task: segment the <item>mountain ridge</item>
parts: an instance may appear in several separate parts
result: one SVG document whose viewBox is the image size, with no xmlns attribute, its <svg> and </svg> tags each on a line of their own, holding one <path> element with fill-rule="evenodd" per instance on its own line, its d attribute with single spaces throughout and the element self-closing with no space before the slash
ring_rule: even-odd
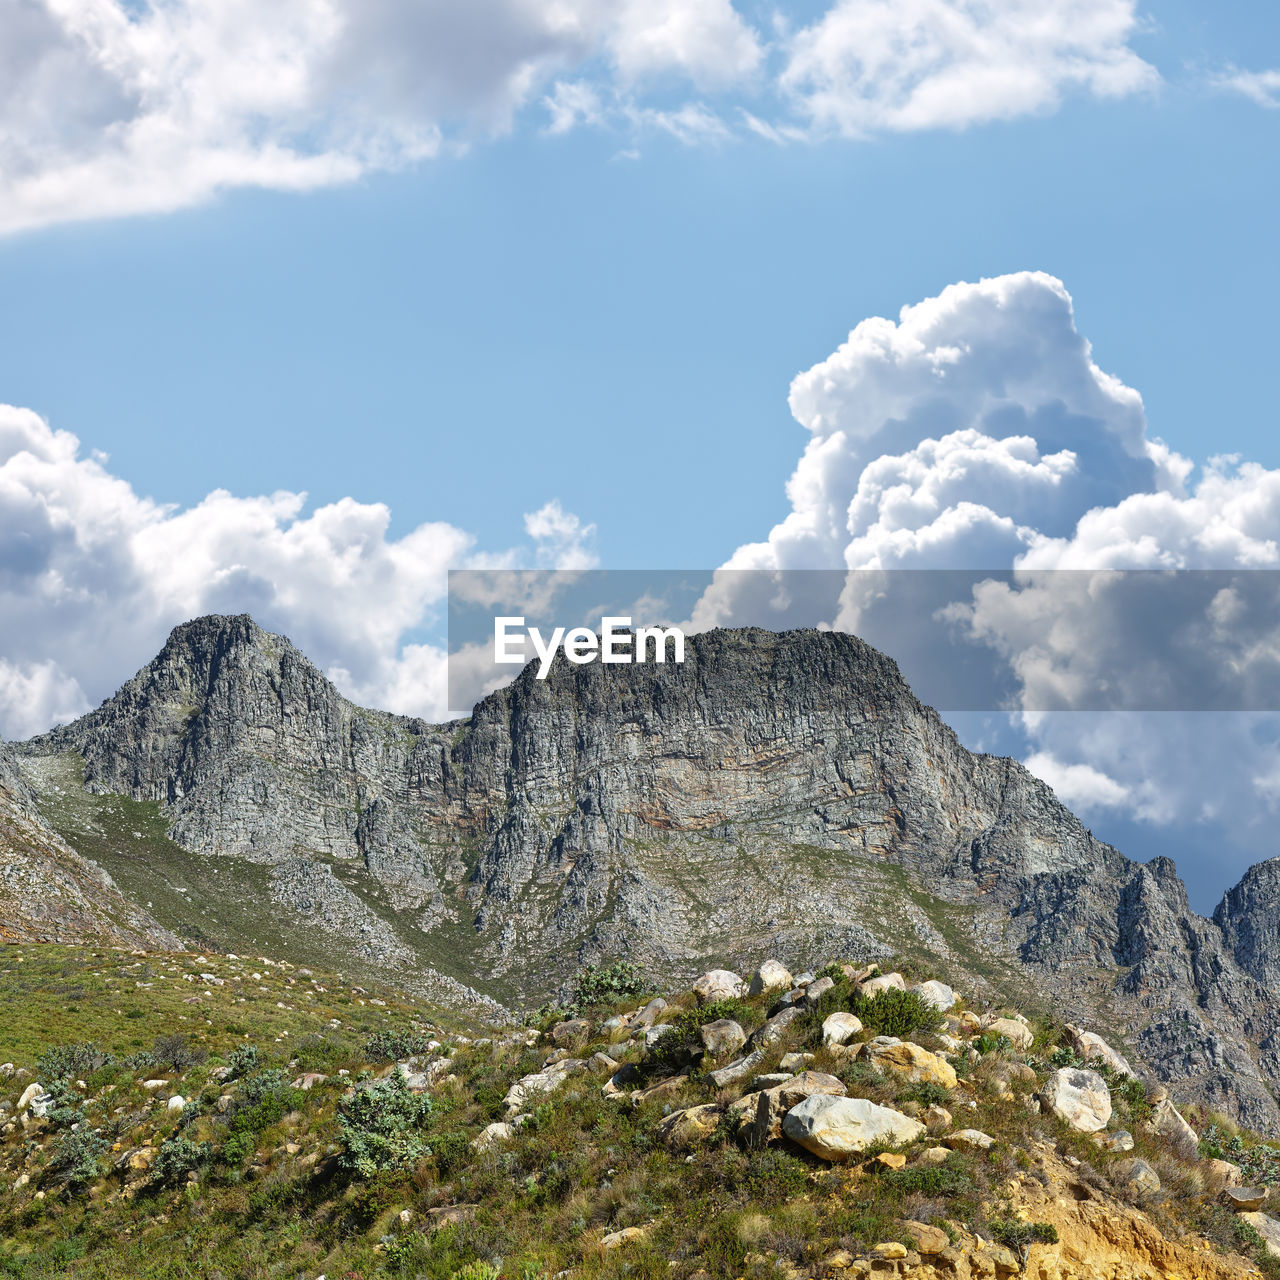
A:
<svg viewBox="0 0 1280 1280">
<path fill-rule="evenodd" d="M 1246 876 L 1210 920 L 1193 913 L 1171 861 L 1136 864 L 1095 836 L 1017 761 L 968 752 L 936 713 L 916 699 L 892 661 L 855 637 L 832 632 L 713 631 L 690 637 L 683 666 L 575 667 L 559 658 L 545 681 L 526 671 L 460 721 L 442 725 L 355 707 L 294 646 L 243 616 L 201 618 L 175 629 L 159 656 L 93 713 L 19 747 L 25 758 L 80 756 L 87 790 L 161 805 L 171 839 L 205 861 L 235 859 L 267 867 L 282 911 L 333 890 L 332 918 L 363 919 L 392 955 L 398 943 L 461 982 L 522 1002 L 548 995 L 578 964 L 623 953 L 671 976 L 689 977 L 711 953 L 750 960 L 812 952 L 815 945 L 876 956 L 906 942 L 969 972 L 991 964 L 1016 973 L 1083 1017 L 1100 1018 L 1167 1080 L 1263 1129 L 1280 1130 L 1278 1008 L 1265 952 L 1280 877 Z M 381 915 L 361 899 L 381 895 Z"/>
</svg>

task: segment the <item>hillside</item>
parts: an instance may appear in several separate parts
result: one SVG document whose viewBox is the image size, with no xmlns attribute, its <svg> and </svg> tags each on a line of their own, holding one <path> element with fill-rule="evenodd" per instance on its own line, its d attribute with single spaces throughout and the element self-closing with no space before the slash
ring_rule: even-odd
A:
<svg viewBox="0 0 1280 1280">
<path fill-rule="evenodd" d="M 1172 862 L 1134 863 L 1098 840 L 1017 762 L 967 752 L 936 713 L 916 700 L 892 661 L 853 636 L 824 632 L 715 631 L 691 638 L 683 666 L 577 667 L 558 660 L 545 683 L 529 672 L 479 704 L 468 721 L 439 726 L 355 707 L 286 639 L 263 632 L 249 617 L 208 618 L 176 628 L 161 654 L 94 713 L 20 748 L 47 822 L 192 944 L 234 950 L 281 948 L 332 967 L 384 974 L 426 996 L 528 1007 L 563 989 L 581 964 L 621 955 L 669 982 L 687 981 L 714 962 L 750 967 L 770 954 L 796 965 L 815 950 L 873 956 L 895 950 L 936 966 L 973 992 L 1037 1003 L 1048 990 L 1062 1013 L 1098 1027 L 1184 1093 L 1266 1131 L 1280 1132 L 1280 1016 L 1265 941 L 1276 898 L 1270 878 L 1252 874 L 1211 922 L 1192 913 Z"/>
<path fill-rule="evenodd" d="M 1279 1151 L 1133 1077 L 1117 1051 L 1092 1033 L 964 997 L 921 970 L 838 961 L 797 976 L 770 962 L 748 981 L 722 969 L 706 973 L 689 989 L 657 995 L 648 977 L 624 963 L 580 974 L 571 1005 L 542 1013 L 535 1027 L 464 1028 L 430 1008 L 267 958 L 151 953 L 44 945 L 0 948 L 0 1001 L 23 1014 L 7 1031 L 15 1058 L 0 1067 L 0 1276 L 43 1277 L 423 1277 L 459 1280 L 646 1277 L 676 1280 L 793 1280 L 897 1275 L 922 1280 L 992 1277 L 1233 1280 L 1280 1273 Z"/>
</svg>

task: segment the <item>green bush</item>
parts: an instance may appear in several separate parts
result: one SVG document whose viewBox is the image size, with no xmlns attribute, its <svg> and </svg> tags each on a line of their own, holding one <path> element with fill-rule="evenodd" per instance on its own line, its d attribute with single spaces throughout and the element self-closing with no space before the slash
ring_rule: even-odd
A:
<svg viewBox="0 0 1280 1280">
<path fill-rule="evenodd" d="M 455 1130 L 433 1134 L 430 1145 L 431 1152 L 438 1170 L 443 1174 L 450 1173 L 463 1164 L 470 1153 L 470 1140 L 465 1133 Z"/>
<path fill-rule="evenodd" d="M 37 1075 L 46 1082 L 71 1079 L 84 1079 L 114 1061 L 112 1055 L 91 1042 L 79 1042 L 50 1048 L 38 1056 L 36 1061 Z"/>
<path fill-rule="evenodd" d="M 1033 1243 L 1056 1244 L 1059 1239 L 1058 1232 L 1052 1224 L 1045 1222 L 1031 1222 L 1011 1218 L 990 1220 L 987 1225 L 992 1237 L 999 1243 L 1020 1253 Z"/>
<path fill-rule="evenodd" d="M 606 966 L 587 966 L 579 975 L 572 1004 L 574 1012 L 597 1005 L 639 996 L 653 989 L 638 966 L 626 960 L 619 959 Z"/>
<path fill-rule="evenodd" d="M 364 1057 L 371 1062 L 383 1062 L 408 1058 L 427 1052 L 430 1037 L 414 1030 L 384 1030 L 376 1033 L 367 1040 L 364 1047 Z"/>
<path fill-rule="evenodd" d="M 228 1079 L 236 1079 L 249 1075 L 258 1069 L 260 1062 L 260 1054 L 256 1045 L 245 1043 L 236 1046 L 226 1055 L 225 1064 L 229 1069 Z"/>
<path fill-rule="evenodd" d="M 649 1054 L 647 1069 L 652 1075 L 679 1070 L 701 1051 L 700 1028 L 708 1023 L 724 1019 L 731 1019 L 740 1023 L 750 1022 L 756 1014 L 755 1008 L 742 1000 L 730 998 L 710 1002 L 699 1007 L 682 1012 L 668 1024 L 674 1028 L 659 1040 Z"/>
<path fill-rule="evenodd" d="M 940 1197 L 953 1197 L 963 1195 L 974 1189 L 972 1179 L 962 1170 L 945 1164 L 938 1166 L 920 1166 L 886 1171 L 878 1175 L 879 1181 L 892 1190 L 905 1194 L 917 1194 Z"/>
<path fill-rule="evenodd" d="M 283 1072 L 278 1069 L 259 1071 L 242 1082 L 239 1093 L 227 1115 L 232 1132 L 257 1134 L 282 1119 L 284 1115 L 299 1106 L 303 1098 L 303 1091 L 292 1088 L 287 1082 Z"/>
<path fill-rule="evenodd" d="M 466 1264 L 453 1273 L 452 1280 L 500 1280 L 500 1270 L 489 1263 L 477 1260 Z"/>
<path fill-rule="evenodd" d="M 802 1161 L 786 1152 L 767 1148 L 752 1155 L 749 1160 L 745 1179 L 746 1187 L 754 1199 L 769 1205 L 778 1204 L 804 1191 L 807 1183 L 808 1171 Z"/>
<path fill-rule="evenodd" d="M 867 1028 L 877 1035 L 904 1037 L 914 1032 L 936 1030 L 942 1021 L 940 1013 L 916 992 L 887 988 L 868 998 L 859 991 L 852 991 L 848 1003 L 848 1010 L 859 1018 Z"/>
<path fill-rule="evenodd" d="M 1207 1127 L 1200 1141 L 1199 1150 L 1202 1157 L 1224 1159 L 1240 1166 L 1244 1183 L 1251 1185 L 1271 1186 L 1280 1183 L 1280 1148 L 1264 1143 L 1247 1146 L 1239 1134 L 1226 1135 L 1215 1121 Z"/>
<path fill-rule="evenodd" d="M 189 1173 L 197 1171 L 207 1163 L 211 1154 L 210 1143 L 195 1143 L 182 1136 L 176 1136 L 165 1141 L 160 1147 L 151 1171 L 152 1181 L 162 1185 L 176 1185 L 186 1180 Z"/>
<path fill-rule="evenodd" d="M 101 1159 L 109 1144 L 96 1132 L 84 1127 L 62 1133 L 58 1138 L 48 1168 L 50 1179 L 75 1191 L 81 1190 L 97 1179 L 101 1171 Z"/>
<path fill-rule="evenodd" d="M 431 1152 L 421 1132 L 431 1120 L 432 1104 L 429 1095 L 412 1093 L 402 1072 L 396 1071 L 389 1077 L 361 1088 L 340 1109 L 339 1125 L 344 1146 L 342 1165 L 366 1177 L 380 1171 L 411 1167 Z"/>
</svg>

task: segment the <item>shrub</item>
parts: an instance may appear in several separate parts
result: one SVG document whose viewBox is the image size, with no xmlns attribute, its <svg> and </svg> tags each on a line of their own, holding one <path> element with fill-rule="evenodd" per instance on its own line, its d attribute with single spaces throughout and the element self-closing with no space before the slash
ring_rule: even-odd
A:
<svg viewBox="0 0 1280 1280">
<path fill-rule="evenodd" d="M 973 1182 L 963 1170 L 948 1165 L 911 1167 L 895 1170 L 887 1170 L 878 1176 L 880 1181 L 892 1190 L 905 1194 L 917 1193 L 928 1196 L 951 1197 L 963 1195 L 973 1189 Z"/>
<path fill-rule="evenodd" d="M 777 1204 L 801 1193 L 807 1184 L 808 1170 L 800 1160 L 786 1152 L 772 1149 L 765 1149 L 754 1154 L 750 1157 L 745 1180 L 748 1191 L 754 1198 L 767 1204 Z"/>
<path fill-rule="evenodd" d="M 260 1061 L 259 1049 L 253 1044 L 245 1043 L 236 1046 L 226 1056 L 225 1064 L 229 1069 L 228 1079 L 236 1079 L 249 1075 L 258 1069 Z"/>
<path fill-rule="evenodd" d="M 407 1058 L 427 1052 L 430 1038 L 420 1032 L 409 1030 L 384 1030 L 376 1033 L 367 1040 L 364 1049 L 364 1057 L 371 1062 L 382 1062 Z"/>
<path fill-rule="evenodd" d="M 97 1179 L 101 1171 L 100 1166 L 101 1158 L 108 1147 L 106 1140 L 93 1130 L 83 1127 L 60 1134 L 48 1167 L 49 1176 L 56 1182 L 78 1191 Z"/>
<path fill-rule="evenodd" d="M 869 998 L 858 991 L 852 992 L 849 1001 L 849 1011 L 859 1018 L 874 1034 L 904 1037 L 914 1032 L 936 1030 L 941 1021 L 941 1014 L 916 992 L 888 988 Z"/>
<path fill-rule="evenodd" d="M 991 1220 L 987 1224 L 991 1234 L 996 1241 L 1020 1253 L 1033 1243 L 1056 1244 L 1059 1239 L 1058 1232 L 1052 1224 L 1045 1222 L 1032 1222 L 1009 1218 Z"/>
<path fill-rule="evenodd" d="M 994 1053 L 1002 1053 L 1012 1048 L 1012 1041 L 1006 1036 L 1002 1034 L 992 1034 L 988 1032 L 984 1032 L 972 1041 L 972 1046 L 976 1051 L 984 1056 Z"/>
<path fill-rule="evenodd" d="M 204 1050 L 192 1045 L 186 1037 L 180 1034 L 164 1034 L 155 1039 L 151 1052 L 156 1066 L 181 1072 L 206 1061 L 207 1054 Z"/>
<path fill-rule="evenodd" d="M 243 1081 L 237 1099 L 227 1114 L 233 1133 L 258 1133 L 282 1119 L 285 1114 L 300 1104 L 303 1091 L 293 1089 L 286 1081 L 283 1072 L 277 1068 L 259 1072 Z"/>
<path fill-rule="evenodd" d="M 466 1264 L 453 1273 L 452 1280 L 500 1280 L 500 1273 L 498 1269 L 489 1263 L 477 1260 Z"/>
<path fill-rule="evenodd" d="M 161 1145 L 151 1171 L 153 1181 L 163 1185 L 175 1185 L 186 1180 L 188 1174 L 199 1170 L 210 1158 L 211 1148 L 209 1143 L 195 1143 L 182 1136 L 177 1136 L 167 1140 Z"/>
<path fill-rule="evenodd" d="M 339 1125 L 345 1149 L 342 1164 L 365 1178 L 379 1171 L 410 1167 L 431 1153 L 421 1131 L 430 1121 L 432 1106 L 430 1096 L 413 1094 L 402 1072 L 396 1071 L 390 1077 L 365 1086 L 344 1104 L 339 1114 Z"/>
<path fill-rule="evenodd" d="M 619 959 L 603 967 L 589 966 L 582 970 L 578 978 L 572 1005 L 575 1011 L 596 1005 L 639 996 L 652 989 L 652 984 L 647 982 L 640 968 L 627 960 Z"/>
<path fill-rule="evenodd" d="M 649 1055 L 648 1070 L 654 1074 L 679 1070 L 701 1051 L 701 1043 L 698 1033 L 702 1026 L 721 1019 L 732 1019 L 741 1023 L 752 1019 L 756 1011 L 752 1006 L 739 999 L 730 998 L 710 1002 L 699 1007 L 681 1012 L 669 1025 L 673 1026 L 656 1044 Z"/>
<path fill-rule="evenodd" d="M 465 1133 L 453 1130 L 433 1135 L 430 1146 L 437 1169 L 443 1174 L 448 1174 L 463 1164 L 470 1152 L 470 1141 Z"/>
<path fill-rule="evenodd" d="M 91 1042 L 79 1042 L 49 1048 L 36 1059 L 37 1074 L 41 1079 L 49 1081 L 72 1079 L 83 1079 L 113 1062 L 113 1056 Z"/>
<path fill-rule="evenodd" d="M 1227 1135 L 1215 1121 L 1206 1128 L 1199 1145 L 1200 1156 L 1228 1160 L 1240 1166 L 1243 1179 L 1247 1184 L 1269 1186 L 1280 1183 L 1280 1148 L 1263 1143 L 1247 1147 L 1239 1134 Z"/>
</svg>

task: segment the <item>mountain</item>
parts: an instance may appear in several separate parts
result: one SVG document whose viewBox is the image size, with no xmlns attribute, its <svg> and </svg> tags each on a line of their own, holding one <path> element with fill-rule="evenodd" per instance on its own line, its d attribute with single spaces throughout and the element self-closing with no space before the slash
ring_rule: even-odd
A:
<svg viewBox="0 0 1280 1280">
<path fill-rule="evenodd" d="M 917 701 L 891 660 L 853 636 L 827 632 L 715 631 L 690 638 L 682 666 L 575 666 L 558 659 L 545 682 L 530 671 L 481 702 L 468 720 L 439 726 L 355 707 L 292 645 L 243 616 L 203 618 L 175 629 L 160 655 L 93 714 L 22 746 L 26 775 L 38 781 L 49 818 L 74 843 L 85 822 L 48 800 L 55 785 L 78 802 L 143 805 L 184 882 L 177 910 L 196 899 L 211 942 L 236 940 L 224 905 L 247 876 L 278 927 L 294 921 L 293 938 L 435 986 L 465 996 L 471 988 L 508 1003 L 537 1002 L 565 984 L 583 963 L 623 954 L 672 981 L 690 978 L 716 956 L 747 965 L 774 953 L 785 961 L 814 954 L 927 957 L 977 992 L 1005 990 L 1103 1028 L 1182 1092 L 1269 1131 L 1280 1130 L 1277 1004 L 1266 942 L 1275 894 L 1248 875 L 1212 921 L 1194 914 L 1171 861 L 1136 864 L 1096 838 L 1017 762 L 968 752 L 934 711 Z M 144 859 L 103 847 L 93 856 L 154 903 Z"/>
<path fill-rule="evenodd" d="M 88 942 L 180 951 L 181 942 L 147 913 L 125 898 L 105 870 L 74 851 L 39 815 L 36 795 L 23 777 L 11 748 L 0 742 L 0 941 Z"/>
</svg>

